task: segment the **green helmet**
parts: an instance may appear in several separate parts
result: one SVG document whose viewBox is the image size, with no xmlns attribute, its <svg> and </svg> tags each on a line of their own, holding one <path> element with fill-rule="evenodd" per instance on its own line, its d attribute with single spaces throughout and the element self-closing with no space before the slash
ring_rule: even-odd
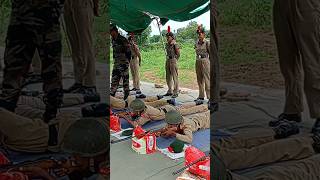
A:
<svg viewBox="0 0 320 180">
<path fill-rule="evenodd" d="M 92 118 L 83 118 L 78 120 L 73 124 L 69 127 L 64 136 L 62 144 L 62 150 L 67 153 L 75 154 L 79 154 L 80 156 L 87 157 L 94 157 L 102 154 L 107 152 L 109 148 L 109 131 L 106 125 L 96 119 Z"/>
<path fill-rule="evenodd" d="M 145 103 L 140 99 L 137 99 L 133 100 L 129 106 L 129 108 L 133 110 L 134 111 L 141 111 L 145 110 Z"/>
<path fill-rule="evenodd" d="M 181 114 L 177 111 L 176 110 L 172 110 L 168 112 L 165 115 L 165 120 L 168 124 L 175 125 L 180 124 L 182 122 L 183 118 Z"/>
<path fill-rule="evenodd" d="M 172 149 L 174 153 L 181 153 L 183 151 L 184 145 L 185 143 L 183 141 L 176 139 L 175 141 L 170 144 L 170 146 Z"/>
</svg>

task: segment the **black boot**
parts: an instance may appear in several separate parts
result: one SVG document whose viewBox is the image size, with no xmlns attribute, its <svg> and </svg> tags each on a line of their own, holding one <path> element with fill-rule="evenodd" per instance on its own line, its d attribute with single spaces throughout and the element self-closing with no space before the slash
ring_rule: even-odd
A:
<svg viewBox="0 0 320 180">
<path fill-rule="evenodd" d="M 320 153 L 320 136 L 319 132 L 315 132 L 312 137 L 313 141 L 314 141 L 313 146 L 313 148 L 316 153 Z"/>
<path fill-rule="evenodd" d="M 82 84 L 78 83 L 74 83 L 72 86 L 65 90 L 63 91 L 66 93 L 73 93 L 80 90 L 82 88 Z"/>
<path fill-rule="evenodd" d="M 269 122 L 269 126 L 271 127 L 275 127 L 279 125 L 283 120 L 298 122 L 299 122 L 303 121 L 301 120 L 301 116 L 297 114 L 287 114 L 283 113 L 281 114 L 280 114 L 276 120 L 273 120 Z"/>
<path fill-rule="evenodd" d="M 127 99 L 130 94 L 130 91 L 125 91 L 124 94 L 124 100 L 128 100 Z"/>
<path fill-rule="evenodd" d="M 146 95 L 142 94 L 138 94 L 140 95 L 136 95 L 136 99 L 137 98 L 141 99 L 146 98 Z"/>
<path fill-rule="evenodd" d="M 108 104 L 104 103 L 99 103 L 101 104 L 94 104 L 86 106 L 82 108 L 81 107 L 82 116 L 85 117 L 100 117 L 109 116 L 110 113 Z"/>
<path fill-rule="evenodd" d="M 165 97 L 162 95 L 157 95 L 158 100 L 162 99 L 163 98 Z"/>
<path fill-rule="evenodd" d="M 1 99 L 0 100 L 0 107 L 12 112 L 16 112 L 15 111 L 16 106 L 17 108 L 16 103 L 11 102 Z"/>
<path fill-rule="evenodd" d="M 167 92 L 167 93 L 162 96 L 172 96 L 174 94 L 170 93 Z"/>
<path fill-rule="evenodd" d="M 195 100 L 196 105 L 202 105 L 203 103 L 203 101 L 201 100 L 197 100 L 196 102 Z"/>
<path fill-rule="evenodd" d="M 320 133 L 320 118 L 318 118 L 314 124 L 312 128 L 312 133 Z"/>
<path fill-rule="evenodd" d="M 208 101 L 208 108 L 211 112 L 215 112 L 219 110 L 219 104 L 216 102 Z"/>
<path fill-rule="evenodd" d="M 204 101 L 204 98 L 199 98 L 198 96 L 198 98 L 193 101 Z"/>
<path fill-rule="evenodd" d="M 167 102 L 168 103 L 174 106 L 176 105 L 176 103 L 175 99 L 171 99 L 167 100 Z"/>
<path fill-rule="evenodd" d="M 99 102 L 100 100 L 100 96 L 98 92 L 96 91 L 96 87 L 84 87 L 84 85 L 81 89 L 81 92 L 79 93 L 83 94 L 84 98 L 84 101 L 87 102 Z"/>
<path fill-rule="evenodd" d="M 298 128 L 297 122 L 292 121 L 282 120 L 278 126 L 273 129 L 275 132 L 276 133 L 274 137 L 276 139 L 280 139 L 288 137 L 292 135 L 298 134 L 299 132 L 299 126 Z"/>
</svg>

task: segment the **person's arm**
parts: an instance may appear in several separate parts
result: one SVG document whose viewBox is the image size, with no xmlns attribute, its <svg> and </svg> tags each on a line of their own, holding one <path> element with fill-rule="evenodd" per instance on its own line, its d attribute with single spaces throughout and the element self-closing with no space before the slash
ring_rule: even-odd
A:
<svg viewBox="0 0 320 180">
<path fill-rule="evenodd" d="M 180 49 L 178 45 L 176 43 L 174 47 L 175 47 L 176 57 L 177 55 L 177 61 L 180 57 Z"/>
<path fill-rule="evenodd" d="M 193 134 L 190 128 L 185 128 L 184 130 L 184 134 L 182 134 L 176 133 L 176 137 L 177 139 L 188 143 L 191 144 L 193 140 Z"/>
<path fill-rule="evenodd" d="M 139 67 L 141 64 L 141 60 L 142 62 L 141 55 L 140 51 L 137 45 L 135 43 L 134 48 L 134 50 L 139 59 Z"/>
<path fill-rule="evenodd" d="M 99 11 L 99 0 L 93 0 L 94 8 L 94 14 L 97 18 L 98 17 L 100 16 Z"/>
</svg>

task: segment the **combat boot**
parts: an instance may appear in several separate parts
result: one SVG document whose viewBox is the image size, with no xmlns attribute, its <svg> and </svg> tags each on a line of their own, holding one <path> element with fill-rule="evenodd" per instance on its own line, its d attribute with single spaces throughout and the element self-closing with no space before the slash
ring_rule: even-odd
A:
<svg viewBox="0 0 320 180">
<path fill-rule="evenodd" d="M 318 132 L 314 132 L 316 133 L 313 133 L 312 137 L 313 141 L 314 141 L 312 145 L 314 150 L 316 153 L 320 153 L 320 133 Z"/>
<path fill-rule="evenodd" d="M 0 100 L 0 107 L 12 112 L 15 112 L 15 108 L 17 107 L 15 103 L 11 102 L 1 99 Z"/>
<path fill-rule="evenodd" d="M 211 112 L 215 112 L 219 110 L 219 104 L 217 102 L 209 101 L 208 102 L 208 108 Z"/>
<path fill-rule="evenodd" d="M 176 106 L 176 100 L 174 98 L 172 99 L 167 100 L 167 103 L 172 105 L 175 106 Z"/>
<path fill-rule="evenodd" d="M 100 100 L 100 96 L 98 92 L 96 91 L 96 87 L 85 87 L 83 86 L 79 92 L 81 94 L 84 96 L 84 101 L 87 102 L 99 102 Z"/>
<path fill-rule="evenodd" d="M 195 100 L 196 105 L 202 105 L 203 103 L 203 101 L 201 100 L 197 100 L 196 102 Z"/>
<path fill-rule="evenodd" d="M 158 100 L 162 99 L 163 98 L 165 97 L 162 95 L 157 95 Z"/>
<path fill-rule="evenodd" d="M 302 120 L 300 115 L 296 114 L 287 114 L 284 113 L 280 114 L 276 120 L 273 120 L 269 122 L 269 126 L 271 127 L 275 127 L 279 125 L 283 120 L 298 122 L 301 122 Z"/>
<path fill-rule="evenodd" d="M 142 94 L 138 94 L 140 95 L 136 95 L 136 98 L 140 98 L 141 99 L 146 98 L 146 95 Z"/>
<path fill-rule="evenodd" d="M 86 106 L 82 108 L 81 107 L 82 116 L 85 117 L 100 117 L 109 116 L 110 114 L 110 112 L 108 104 L 104 103 L 100 103 L 98 104 L 94 104 Z"/>
<path fill-rule="evenodd" d="M 82 88 L 82 84 L 78 83 L 74 83 L 72 86 L 65 90 L 64 89 L 64 93 L 72 93 L 76 91 L 77 91 L 81 90 L 79 89 Z"/>
<path fill-rule="evenodd" d="M 282 120 L 280 124 L 276 127 L 273 128 L 273 129 L 275 133 L 274 139 L 280 139 L 288 137 L 292 135 L 298 134 L 299 132 L 299 128 L 296 122 L 292 121 Z"/>
<path fill-rule="evenodd" d="M 312 133 L 320 133 L 320 118 L 318 118 L 314 124 L 312 128 Z"/>
<path fill-rule="evenodd" d="M 193 101 L 204 101 L 204 98 L 199 98 L 198 96 L 198 98 Z"/>
<path fill-rule="evenodd" d="M 174 94 L 173 93 L 172 98 L 177 98 L 178 97 L 178 93 Z"/>
</svg>

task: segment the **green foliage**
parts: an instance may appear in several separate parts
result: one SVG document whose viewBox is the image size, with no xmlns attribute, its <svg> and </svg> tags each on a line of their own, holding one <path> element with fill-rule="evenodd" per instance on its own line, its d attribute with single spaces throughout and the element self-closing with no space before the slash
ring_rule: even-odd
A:
<svg viewBox="0 0 320 180">
<path fill-rule="evenodd" d="M 148 42 L 149 44 L 150 33 L 151 35 L 152 29 L 151 31 L 151 26 L 148 27 L 148 28 L 143 31 L 141 35 L 137 36 L 137 43 L 139 46 L 143 46 L 147 44 Z"/>
<path fill-rule="evenodd" d="M 218 0 L 219 23 L 232 26 L 235 25 L 245 25 L 257 28 L 270 28 L 272 21 L 272 8 L 273 0 Z"/>
<path fill-rule="evenodd" d="M 192 21 L 185 27 L 177 29 L 177 39 L 181 40 L 190 39 L 196 40 L 197 39 L 197 35 L 196 31 L 198 26 L 197 22 L 193 21 Z"/>
</svg>

